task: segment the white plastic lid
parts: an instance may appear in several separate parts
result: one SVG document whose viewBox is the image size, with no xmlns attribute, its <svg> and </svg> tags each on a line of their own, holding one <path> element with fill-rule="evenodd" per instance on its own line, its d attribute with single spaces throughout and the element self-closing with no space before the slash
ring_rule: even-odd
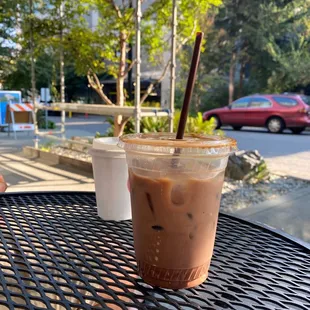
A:
<svg viewBox="0 0 310 310">
<path fill-rule="evenodd" d="M 110 151 L 122 153 L 125 152 L 117 146 L 119 141 L 119 138 L 117 137 L 104 137 L 102 138 L 97 138 L 93 140 L 93 145 L 92 145 L 94 150 L 106 151 Z"/>
</svg>

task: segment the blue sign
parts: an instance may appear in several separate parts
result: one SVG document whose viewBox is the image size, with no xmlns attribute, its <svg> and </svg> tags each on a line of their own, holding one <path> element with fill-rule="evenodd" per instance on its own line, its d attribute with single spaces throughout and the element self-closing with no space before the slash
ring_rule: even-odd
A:
<svg viewBox="0 0 310 310">
<path fill-rule="evenodd" d="M 22 103 L 21 98 L 21 92 L 19 91 L 12 91 L 0 90 L 0 125 L 1 125 L 5 124 L 6 112 L 7 105 L 11 100 L 11 103 Z"/>
</svg>

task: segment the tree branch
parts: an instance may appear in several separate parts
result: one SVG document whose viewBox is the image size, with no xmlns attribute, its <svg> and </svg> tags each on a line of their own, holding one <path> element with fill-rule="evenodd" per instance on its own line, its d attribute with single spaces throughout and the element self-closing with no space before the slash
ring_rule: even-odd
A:
<svg viewBox="0 0 310 310">
<path fill-rule="evenodd" d="M 95 82 L 100 88 L 102 90 L 101 82 L 100 81 L 97 75 L 98 74 L 96 74 L 93 72 L 91 72 L 93 77 L 95 80 Z"/>
<path fill-rule="evenodd" d="M 130 118 L 131 117 L 124 117 L 119 125 L 120 134 L 121 133 L 123 133 L 125 126 Z"/>
<path fill-rule="evenodd" d="M 169 60 L 166 65 L 162 74 L 157 80 L 149 85 L 145 93 L 141 99 L 140 101 L 140 105 L 142 105 L 145 101 L 154 88 L 154 86 L 158 84 L 163 80 L 166 75 L 171 63 L 171 61 Z"/>
<path fill-rule="evenodd" d="M 101 84 L 96 74 L 90 70 L 89 70 L 87 74 L 87 78 L 90 85 L 98 94 L 103 101 L 108 105 L 114 105 L 112 101 L 108 98 L 104 92 L 103 92 Z"/>
<path fill-rule="evenodd" d="M 114 1 L 115 0 L 108 0 L 115 10 L 117 14 L 118 17 L 121 18 L 122 18 L 122 14 L 121 11 Z"/>
<path fill-rule="evenodd" d="M 122 122 L 121 120 L 120 126 L 123 126 L 123 124 L 126 124 L 130 118 L 131 117 L 123 117 Z"/>
<path fill-rule="evenodd" d="M 194 21 L 194 24 L 190 35 L 182 40 L 179 44 L 177 48 L 176 49 L 176 53 L 177 53 L 181 50 L 182 46 L 184 46 L 189 40 L 189 39 L 193 37 L 197 27 L 197 23 L 198 22 Z"/>
<path fill-rule="evenodd" d="M 152 16 L 152 14 L 156 13 L 156 12 L 160 11 L 164 8 L 167 3 L 167 1 L 165 0 L 157 0 L 153 2 L 152 6 L 150 6 L 145 10 L 143 14 L 143 18 L 147 18 L 146 19 Z M 145 2 L 142 0 L 141 3 Z"/>
<path fill-rule="evenodd" d="M 124 21 L 124 25 L 127 26 L 128 24 L 129 23 L 130 23 L 133 16 L 134 16 L 135 10 L 133 10 L 128 16 L 126 20 Z"/>
<path fill-rule="evenodd" d="M 122 76 L 122 77 L 126 77 L 130 70 L 132 70 L 132 69 L 137 61 L 138 60 L 134 59 L 124 72 Z"/>
</svg>

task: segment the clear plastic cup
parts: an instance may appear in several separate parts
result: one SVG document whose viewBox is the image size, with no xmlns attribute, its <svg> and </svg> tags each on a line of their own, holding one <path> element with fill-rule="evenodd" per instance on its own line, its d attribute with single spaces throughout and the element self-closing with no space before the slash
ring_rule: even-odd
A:
<svg viewBox="0 0 310 310">
<path fill-rule="evenodd" d="M 177 289 L 192 287 L 200 284 L 206 280 L 213 251 L 222 187 L 229 154 L 236 149 L 236 141 L 230 138 L 225 138 L 218 136 L 196 135 L 185 135 L 184 140 L 176 140 L 174 134 L 164 133 L 138 134 L 126 135 L 120 138 L 119 146 L 125 149 L 129 173 L 135 251 L 139 274 L 146 283 L 164 288 Z"/>
</svg>

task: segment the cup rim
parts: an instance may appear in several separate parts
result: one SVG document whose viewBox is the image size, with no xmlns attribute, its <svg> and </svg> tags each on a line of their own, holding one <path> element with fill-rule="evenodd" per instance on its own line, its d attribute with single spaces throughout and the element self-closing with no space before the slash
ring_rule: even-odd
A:
<svg viewBox="0 0 310 310">
<path fill-rule="evenodd" d="M 136 134 L 127 134 L 120 137 L 118 145 L 126 150 L 126 145 L 132 145 L 154 147 L 162 147 L 188 149 L 188 148 L 195 149 L 210 149 L 227 148 L 231 151 L 237 151 L 237 141 L 232 138 L 219 136 L 215 135 L 195 134 L 185 134 L 184 139 L 180 140 L 175 138 L 175 133 L 138 133 Z"/>
</svg>

